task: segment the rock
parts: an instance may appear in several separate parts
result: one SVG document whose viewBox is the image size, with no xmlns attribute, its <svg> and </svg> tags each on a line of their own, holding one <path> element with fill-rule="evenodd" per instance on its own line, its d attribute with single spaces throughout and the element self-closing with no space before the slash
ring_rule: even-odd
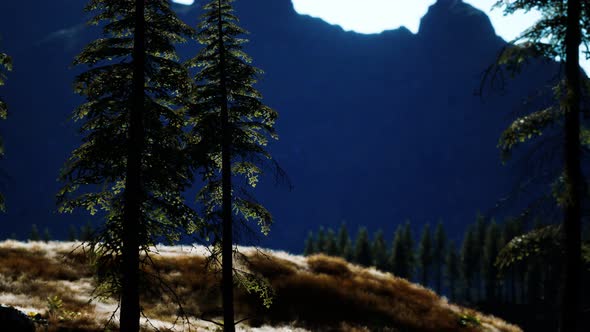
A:
<svg viewBox="0 0 590 332">
<path fill-rule="evenodd" d="M 13 307 L 6 307 L 0 305 L 0 325 L 3 331 L 20 332 L 35 332 L 35 324 L 27 315 Z"/>
</svg>

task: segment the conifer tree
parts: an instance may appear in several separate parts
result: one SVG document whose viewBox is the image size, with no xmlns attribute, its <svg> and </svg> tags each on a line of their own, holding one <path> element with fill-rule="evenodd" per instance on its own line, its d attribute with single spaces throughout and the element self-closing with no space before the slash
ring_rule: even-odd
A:
<svg viewBox="0 0 590 332">
<path fill-rule="evenodd" d="M 406 221 L 404 228 L 404 244 L 406 255 L 405 259 L 407 268 L 407 277 L 410 281 L 414 276 L 416 260 L 414 244 L 414 238 L 412 234 L 411 226 L 410 225 L 410 221 Z"/>
<path fill-rule="evenodd" d="M 41 239 L 41 235 L 36 224 L 32 224 L 31 227 L 31 231 L 29 236 L 29 240 L 32 241 L 40 241 Z"/>
<path fill-rule="evenodd" d="M 357 234 L 354 251 L 354 262 L 358 264 L 366 267 L 371 266 L 373 261 L 372 256 L 369 238 L 368 232 L 365 227 L 360 227 Z"/>
<path fill-rule="evenodd" d="M 77 230 L 75 226 L 70 224 L 70 225 L 68 229 L 68 236 L 67 240 L 71 242 L 76 241 L 78 238 Z"/>
<path fill-rule="evenodd" d="M 0 52 L 0 87 L 5 84 L 6 76 L 6 72 L 12 70 L 12 61 L 11 57 L 4 53 Z M 8 114 L 7 110 L 7 106 L 0 96 L 0 119 L 5 120 Z M 4 195 L 0 192 L 0 211 L 5 211 L 5 200 Z M 0 158 L 3 157 L 4 149 L 3 141 L 0 137 Z"/>
<path fill-rule="evenodd" d="M 442 221 L 438 222 L 434 235 L 433 252 L 433 266 L 436 290 L 439 295 L 442 289 L 443 269 L 445 264 L 445 260 L 447 245 L 447 237 Z"/>
<path fill-rule="evenodd" d="M 371 249 L 373 256 L 373 264 L 377 269 L 382 271 L 386 271 L 388 267 L 388 260 L 387 247 L 386 242 L 384 238 L 384 234 L 382 230 L 379 230 L 374 234 Z"/>
<path fill-rule="evenodd" d="M 309 256 L 314 254 L 315 252 L 315 245 L 314 241 L 313 232 L 309 231 L 308 236 L 305 241 L 304 248 L 304 256 Z"/>
<path fill-rule="evenodd" d="M 341 257 L 347 260 L 352 260 L 352 244 L 346 225 L 342 223 L 338 232 L 337 238 L 337 242 L 339 253 Z"/>
<path fill-rule="evenodd" d="M 389 259 L 390 271 L 396 276 L 410 280 L 413 275 L 413 242 L 409 222 L 404 225 L 398 225 L 394 237 L 392 245 L 391 254 Z"/>
<path fill-rule="evenodd" d="M 197 37 L 203 47 L 197 55 L 186 64 L 190 67 L 198 66 L 200 70 L 195 77 L 196 87 L 189 116 L 194 150 L 193 156 L 204 171 L 203 179 L 205 184 L 197 197 L 204 206 L 204 216 L 209 225 L 214 225 L 214 231 L 221 239 L 222 293 L 224 331 L 234 331 L 233 288 L 233 247 L 235 226 L 249 227 L 247 221 L 254 221 L 260 226 L 262 233 L 267 234 L 273 219 L 269 211 L 248 193 L 248 189 L 256 186 L 265 163 L 271 162 L 276 171 L 280 171 L 265 148 L 270 139 L 278 139 L 273 127 L 278 113 L 262 103 L 262 96 L 254 86 L 262 72 L 250 64 L 252 60 L 243 50 L 245 30 L 238 26 L 238 20 L 233 9 L 233 0 L 210 0 L 204 4 Z M 318 240 L 318 247 L 326 245 Z"/>
<path fill-rule="evenodd" d="M 476 245 L 475 231 L 473 225 L 469 225 L 464 236 L 461 252 L 460 267 L 462 278 L 465 283 L 464 288 L 465 296 L 465 300 L 469 302 L 472 301 L 473 282 L 480 265 L 480 261 L 479 257 L 475 255 L 476 251 L 475 249 Z"/>
<path fill-rule="evenodd" d="M 44 228 L 43 235 L 43 241 L 46 242 L 47 242 L 51 241 L 52 237 L 48 228 Z"/>
<path fill-rule="evenodd" d="M 423 286 L 428 287 L 429 280 L 428 276 L 432 263 L 432 239 L 430 230 L 430 226 L 427 222 L 423 229 L 422 236 L 420 242 L 418 255 L 420 267 L 421 275 L 420 281 Z"/>
<path fill-rule="evenodd" d="M 493 220 L 487 228 L 483 249 L 483 254 L 482 258 L 483 264 L 483 278 L 485 282 L 485 298 L 489 301 L 496 301 L 497 280 L 498 270 L 495 264 L 496 258 L 500 250 L 500 228 Z"/>
<path fill-rule="evenodd" d="M 448 281 L 449 296 L 452 301 L 457 301 L 457 288 L 460 277 L 460 260 L 454 241 L 450 241 L 449 245 L 446 251 L 445 268 L 446 274 Z"/>
<path fill-rule="evenodd" d="M 336 240 L 336 235 L 333 229 L 329 228 L 326 234 L 326 236 L 325 253 L 330 256 L 338 256 L 338 248 Z"/>
<path fill-rule="evenodd" d="M 578 311 L 581 268 L 581 242 L 582 198 L 586 195 L 585 182 L 581 169 L 581 131 L 580 124 L 582 88 L 579 52 L 581 44 L 587 45 L 590 41 L 590 30 L 586 29 L 590 16 L 590 2 L 578 0 L 555 1 L 518 0 L 520 1 L 497 1 L 496 7 L 504 7 L 504 14 L 512 14 L 518 11 L 538 10 L 542 14 L 540 19 L 513 41 L 514 47 L 505 50 L 500 59 L 513 73 L 520 71 L 520 67 L 529 59 L 535 57 L 545 57 L 551 59 L 557 59 L 565 64 L 565 79 L 556 87 L 558 101 L 555 106 L 531 113 L 515 120 L 512 124 L 502 135 L 499 146 L 506 155 L 517 145 L 541 134 L 549 127 L 557 123 L 562 124 L 563 172 L 556 182 L 558 204 L 563 208 L 563 241 L 565 245 L 564 285 L 562 294 L 561 331 L 576 331 L 578 324 Z"/>
<path fill-rule="evenodd" d="M 318 253 L 325 253 L 326 242 L 326 238 L 325 231 L 322 225 L 319 229 L 318 231 L 317 238 L 315 244 L 315 252 Z"/>
<path fill-rule="evenodd" d="M 74 111 L 72 118 L 81 122 L 80 132 L 84 142 L 74 151 L 61 172 L 60 178 L 65 184 L 58 195 L 61 212 L 71 212 L 75 209 L 87 210 L 92 215 L 99 213 L 106 221 L 89 243 L 104 260 L 112 260 L 114 268 L 108 269 L 109 284 L 118 285 L 112 290 L 120 299 L 120 329 L 125 332 L 135 332 L 139 330 L 140 251 L 149 255 L 149 247 L 162 237 L 174 242 L 195 219 L 194 212 L 184 204 L 181 194 L 191 181 L 190 163 L 183 149 L 183 134 L 184 116 L 179 106 L 192 87 L 186 68 L 179 63 L 174 45 L 193 33 L 192 29 L 178 19 L 167 0 L 90 0 L 85 10 L 94 15 L 88 23 L 102 26 L 103 37 L 88 44 L 75 59 L 74 64 L 89 69 L 75 78 L 74 91 L 85 98 L 85 102 Z M 144 265 L 148 260 L 140 260 Z"/>
<path fill-rule="evenodd" d="M 485 216 L 478 212 L 476 218 L 474 229 L 474 234 L 473 257 L 483 257 L 483 252 L 486 234 L 487 226 L 487 222 Z M 482 259 L 477 259 L 478 265 L 475 269 L 473 279 L 474 285 L 475 295 L 478 300 L 481 300 L 483 293 L 483 289 L 482 285 L 484 264 Z"/>
</svg>

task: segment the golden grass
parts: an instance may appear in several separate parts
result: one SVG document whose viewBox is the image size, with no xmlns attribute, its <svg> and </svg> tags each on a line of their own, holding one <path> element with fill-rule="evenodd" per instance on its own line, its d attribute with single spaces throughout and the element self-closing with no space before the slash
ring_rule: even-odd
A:
<svg viewBox="0 0 590 332">
<path fill-rule="evenodd" d="M 317 255 L 305 258 L 284 253 L 260 252 L 242 247 L 246 255 L 245 259 L 236 261 L 237 266 L 268 280 L 274 289 L 275 295 L 271 308 L 264 307 L 257 294 L 248 294 L 244 289 L 236 289 L 236 319 L 251 318 L 245 322 L 253 328 L 260 327 L 260 331 L 274 331 L 267 326 L 291 326 L 277 330 L 322 331 L 462 332 L 490 331 L 507 332 L 522 332 L 519 328 L 494 317 L 448 303 L 431 291 L 389 274 L 352 265 L 339 258 Z M 62 243 L 53 245 L 17 244 L 0 242 L 0 302 L 42 313 L 44 318 L 49 318 L 48 331 L 100 331 L 117 303 L 97 299 L 90 303 L 92 270 L 86 266 L 87 259 L 82 249 L 76 250 L 66 258 L 72 247 Z M 219 281 L 221 276 L 207 267 L 205 258 L 200 254 L 167 247 L 164 255 L 153 255 L 154 266 L 146 270 L 152 277 L 147 279 L 142 291 L 142 306 L 145 315 L 159 324 L 160 330 L 182 331 L 186 329 L 179 323 L 171 329 L 180 312 L 176 300 L 180 302 L 195 331 L 215 330 L 215 326 L 200 319 L 218 320 L 221 312 Z M 59 315 L 48 316 L 46 297 L 56 295 L 64 301 L 59 313 L 80 313 L 59 319 Z M 478 321 L 481 323 L 461 325 L 461 317 L 468 317 L 468 322 Z M 251 331 L 250 327 L 240 323 L 240 331 Z M 166 285 L 163 289 L 173 290 L 174 294 L 162 291 L 162 285 Z M 143 331 L 154 330 L 145 325 Z"/>
</svg>

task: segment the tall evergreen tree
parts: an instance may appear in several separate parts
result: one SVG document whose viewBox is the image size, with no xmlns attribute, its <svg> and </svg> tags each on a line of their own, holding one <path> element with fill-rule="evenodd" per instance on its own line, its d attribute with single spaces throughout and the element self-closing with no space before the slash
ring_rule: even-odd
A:
<svg viewBox="0 0 590 332">
<path fill-rule="evenodd" d="M 51 241 L 52 237 L 48 228 L 46 228 L 48 227 L 44 228 L 43 235 L 43 240 L 44 242 L 48 242 Z"/>
<path fill-rule="evenodd" d="M 194 146 L 194 155 L 197 162 L 204 170 L 204 186 L 198 196 L 205 207 L 205 219 L 216 228 L 215 232 L 221 235 L 222 292 L 224 331 L 234 331 L 233 286 L 233 249 L 235 225 L 247 226 L 246 220 L 256 221 L 264 234 L 268 233 L 272 220 L 271 214 L 248 193 L 248 187 L 253 187 L 257 184 L 265 162 L 273 160 L 265 148 L 270 138 L 278 139 L 273 127 L 278 113 L 262 103 L 262 95 L 253 87 L 263 71 L 252 66 L 250 57 L 243 51 L 243 46 L 247 41 L 243 37 L 247 32 L 239 26 L 233 8 L 233 0 L 211 0 L 204 4 L 197 39 L 203 46 L 197 56 L 188 62 L 188 66 L 198 66 L 201 70 L 195 75 L 196 89 L 190 113 L 190 122 Z M 238 180 L 233 176 L 242 176 Z"/>
<path fill-rule="evenodd" d="M 478 212 L 476 218 L 474 229 L 474 238 L 473 249 L 472 247 L 474 257 L 483 257 L 483 252 L 486 234 L 487 226 L 487 221 L 485 216 Z M 477 259 L 478 265 L 475 269 L 473 280 L 475 293 L 475 297 L 479 300 L 481 300 L 483 293 L 483 289 L 482 285 L 483 279 L 483 272 L 484 264 L 482 259 Z"/>
<path fill-rule="evenodd" d="M 368 232 L 365 227 L 360 227 L 357 234 L 354 251 L 354 262 L 361 265 L 366 267 L 371 266 L 373 261 L 372 256 L 369 238 Z"/>
<path fill-rule="evenodd" d="M 556 123 L 563 123 L 563 173 L 556 182 L 559 188 L 558 203 L 563 207 L 563 240 L 565 244 L 564 283 L 562 298 L 561 331 L 576 331 L 578 324 L 578 308 L 580 301 L 579 292 L 581 269 L 581 242 L 580 238 L 582 214 L 582 198 L 585 194 L 585 183 L 581 169 L 580 115 L 581 111 L 582 88 L 579 53 L 581 43 L 587 45 L 590 41 L 590 30 L 586 29 L 590 16 L 590 3 L 581 0 L 551 1 L 520 0 L 518 1 L 498 1 L 495 6 L 504 7 L 504 14 L 512 14 L 517 11 L 537 10 L 542 14 L 540 19 L 536 22 L 513 42 L 516 46 L 506 50 L 501 58 L 502 63 L 507 63 L 514 71 L 520 70 L 520 65 L 530 58 L 543 56 L 552 59 L 558 59 L 565 63 L 565 81 L 559 83 L 557 95 L 559 99 L 555 106 L 529 114 L 516 120 L 503 134 L 500 141 L 500 148 L 509 152 L 516 145 L 540 134 L 548 127 Z"/>
<path fill-rule="evenodd" d="M 190 164 L 182 147 L 184 117 L 178 106 L 183 96 L 190 91 L 192 85 L 185 67 L 178 63 L 174 45 L 193 33 L 192 29 L 179 20 L 167 0 L 90 0 L 85 11 L 95 14 L 89 23 L 103 26 L 103 37 L 88 44 L 76 58 L 73 64 L 88 66 L 88 70 L 75 78 L 75 91 L 87 100 L 73 112 L 73 119 L 82 122 L 80 129 L 84 143 L 74 151 L 59 177 L 66 183 L 59 194 L 60 210 L 67 213 L 79 208 L 87 210 L 93 215 L 100 212 L 106 221 L 91 243 L 102 258 L 111 259 L 117 268 L 109 269 L 108 277 L 118 280 L 110 284 L 121 286 L 114 290 L 121 298 L 120 331 L 133 332 L 139 331 L 139 318 L 140 252 L 149 253 L 149 248 L 161 235 L 175 241 L 195 218 L 192 210 L 185 205 L 181 194 L 191 181 Z"/>
<path fill-rule="evenodd" d="M 389 259 L 390 271 L 396 276 L 410 280 L 413 275 L 413 265 L 414 261 L 413 252 L 413 241 L 410 228 L 408 222 L 404 225 L 398 225 L 394 237 L 391 250 L 391 254 Z"/>
<path fill-rule="evenodd" d="M 371 249 L 372 254 L 373 258 L 373 266 L 382 271 L 386 271 L 388 267 L 388 260 L 387 245 L 385 240 L 383 230 L 379 230 L 374 234 Z"/>
<path fill-rule="evenodd" d="M 452 301 L 457 301 L 457 287 L 461 276 L 460 273 L 460 258 L 457 251 L 454 241 L 450 241 L 449 245 L 446 252 L 445 267 L 446 274 L 448 282 L 449 296 Z"/>
<path fill-rule="evenodd" d="M 473 225 L 469 225 L 467 229 L 463 241 L 461 251 L 460 268 L 463 281 L 465 282 L 464 289 L 465 300 L 469 302 L 473 300 L 472 294 L 474 283 L 474 279 L 480 266 L 480 257 L 477 256 L 475 247 L 477 246 L 475 235 L 475 231 Z"/>
<path fill-rule="evenodd" d="M 407 276 L 408 280 L 412 279 L 414 275 L 416 264 L 416 259 L 414 243 L 414 239 L 410 225 L 410 221 L 406 221 L 404 228 L 404 238 L 403 242 L 404 244 L 406 255 Z"/>
<path fill-rule="evenodd" d="M 333 229 L 329 228 L 326 234 L 326 236 L 325 253 L 330 256 L 338 256 L 339 253 L 337 244 L 336 235 L 333 230 Z"/>
<path fill-rule="evenodd" d="M 346 226 L 343 222 L 339 229 L 337 237 L 337 243 L 340 256 L 347 260 L 352 260 L 352 243 Z"/>
<path fill-rule="evenodd" d="M 317 238 L 315 242 L 315 251 L 318 253 L 325 253 L 326 241 L 326 234 L 323 226 L 320 226 L 320 227 L 318 231 Z"/>
<path fill-rule="evenodd" d="M 483 249 L 482 262 L 483 260 L 483 277 L 485 284 L 485 298 L 489 301 L 496 301 L 497 279 L 498 271 L 495 264 L 496 258 L 500 250 L 499 239 L 500 241 L 500 228 L 493 220 L 487 228 Z"/>
<path fill-rule="evenodd" d="M 31 231 L 29 236 L 29 240 L 34 241 L 40 241 L 41 239 L 41 235 L 38 228 L 36 224 L 32 224 L 31 227 Z"/>
<path fill-rule="evenodd" d="M 304 246 L 304 253 L 303 251 L 304 256 L 309 256 L 314 254 L 315 252 L 315 245 L 314 241 L 313 232 L 309 231 L 308 236 L 305 241 Z"/>
<path fill-rule="evenodd" d="M 0 52 L 0 87 L 5 84 L 6 76 L 6 72 L 12 70 L 12 58 L 5 53 Z M 7 110 L 7 106 L 0 96 L 0 119 L 5 120 L 8 114 Z M 0 211 L 5 211 L 5 200 L 4 195 L 0 192 Z M 0 159 L 4 153 L 4 148 L 3 141 L 0 137 Z"/>
<path fill-rule="evenodd" d="M 434 281 L 437 293 L 439 293 L 439 295 L 442 290 L 443 270 L 445 264 L 445 260 L 447 247 L 447 237 L 442 221 L 438 222 L 434 235 L 433 246 L 433 258 Z"/>
<path fill-rule="evenodd" d="M 423 229 L 421 238 L 419 246 L 418 257 L 420 266 L 421 276 L 420 282 L 423 286 L 428 287 L 429 285 L 429 280 L 428 276 L 431 268 L 432 262 L 432 238 L 430 228 L 430 224 L 426 223 Z"/>
</svg>

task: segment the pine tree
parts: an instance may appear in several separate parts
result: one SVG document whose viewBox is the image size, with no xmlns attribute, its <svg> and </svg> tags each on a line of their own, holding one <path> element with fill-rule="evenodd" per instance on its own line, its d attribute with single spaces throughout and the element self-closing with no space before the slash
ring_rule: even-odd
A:
<svg viewBox="0 0 590 332">
<path fill-rule="evenodd" d="M 320 253 L 325 253 L 326 241 L 326 237 L 325 232 L 323 226 L 320 226 L 319 230 L 318 231 L 317 238 L 315 244 L 315 252 Z"/>
<path fill-rule="evenodd" d="M 89 68 L 75 79 L 74 90 L 87 100 L 73 112 L 73 119 L 82 122 L 80 130 L 84 142 L 72 153 L 59 178 L 65 183 L 59 194 L 60 212 L 71 212 L 78 208 L 104 217 L 105 223 L 89 242 L 102 261 L 111 260 L 115 268 L 108 269 L 105 282 L 121 286 L 111 290 L 121 299 L 120 325 L 121 331 L 134 332 L 139 330 L 140 252 L 149 255 L 149 246 L 162 236 L 173 242 L 197 219 L 191 209 L 185 205 L 181 194 L 190 184 L 192 175 L 189 161 L 183 148 L 183 135 L 184 115 L 179 107 L 192 86 L 187 70 L 179 63 L 173 45 L 184 40 L 184 36 L 192 35 L 194 31 L 179 20 L 166 0 L 90 0 L 85 10 L 94 15 L 88 23 L 103 27 L 103 37 L 88 44 L 76 58 L 73 64 Z M 150 260 L 141 260 L 145 264 Z"/>
<path fill-rule="evenodd" d="M 325 253 L 330 256 L 338 256 L 339 253 L 338 250 L 337 242 L 335 233 L 333 229 L 329 228 L 326 234 L 326 236 Z"/>
<path fill-rule="evenodd" d="M 420 265 L 421 277 L 420 281 L 423 286 L 428 287 L 429 285 L 429 280 L 428 276 L 432 263 L 432 241 L 430 229 L 430 225 L 428 223 L 424 226 L 420 243 L 419 248 L 418 256 Z"/>
<path fill-rule="evenodd" d="M 373 256 L 373 264 L 377 269 L 382 271 L 386 271 L 388 267 L 388 257 L 386 241 L 385 240 L 383 230 L 379 230 L 374 234 L 371 249 Z"/>
<path fill-rule="evenodd" d="M 487 222 L 485 216 L 478 212 L 476 218 L 474 229 L 474 234 L 473 257 L 483 257 L 483 248 L 485 241 L 487 226 Z M 475 269 L 473 278 L 474 282 L 475 297 L 479 300 L 481 300 L 483 296 L 482 278 L 483 274 L 484 264 L 482 259 L 478 259 L 478 265 Z"/>
<path fill-rule="evenodd" d="M 480 258 L 474 254 L 476 253 L 475 247 L 477 246 L 476 241 L 474 228 L 471 224 L 467 229 L 464 237 L 461 252 L 460 268 L 462 277 L 465 284 L 464 290 L 465 294 L 465 301 L 472 302 L 472 291 L 476 274 L 480 267 Z"/>
<path fill-rule="evenodd" d="M 504 8 L 504 14 L 511 14 L 518 11 L 538 10 L 543 16 L 513 42 L 514 46 L 505 50 L 499 61 L 509 66 L 513 73 L 520 71 L 520 66 L 532 57 L 543 57 L 560 60 L 565 63 L 565 80 L 554 89 L 559 100 L 554 106 L 527 115 L 516 120 L 502 135 L 499 146 L 507 154 L 517 145 L 527 140 L 542 134 L 545 129 L 557 123 L 563 123 L 563 173 L 556 182 L 558 203 L 563 209 L 563 240 L 565 244 L 565 262 L 560 331 L 576 331 L 578 324 L 578 311 L 581 268 L 581 243 L 582 197 L 586 194 L 585 183 L 581 169 L 581 133 L 580 122 L 582 87 L 579 53 L 581 43 L 587 45 L 590 41 L 590 31 L 585 28 L 590 15 L 590 3 L 581 0 L 549 1 L 523 0 L 519 1 L 497 1 L 496 6 Z"/>
<path fill-rule="evenodd" d="M 4 53 L 0 52 L 0 87 L 5 84 L 6 76 L 6 72 L 12 70 L 12 61 L 11 57 Z M 5 120 L 8 114 L 7 111 L 7 106 L 0 96 L 0 119 Z M 5 211 L 5 200 L 4 195 L 0 192 L 0 211 Z M 0 159 L 4 154 L 4 147 L 3 142 L 0 138 Z"/>
<path fill-rule="evenodd" d="M 438 222 L 434 235 L 433 252 L 433 266 L 436 290 L 439 295 L 442 290 L 443 269 L 445 264 L 445 260 L 447 245 L 447 236 L 444 229 L 442 221 Z"/>
<path fill-rule="evenodd" d="M 31 231 L 29 236 L 29 240 L 32 241 L 40 241 L 41 239 L 41 235 L 36 224 L 32 224 L 31 227 Z"/>
<path fill-rule="evenodd" d="M 309 256 L 314 254 L 315 252 L 315 245 L 314 241 L 313 232 L 309 231 L 308 236 L 305 241 L 304 248 L 304 256 Z"/>
<path fill-rule="evenodd" d="M 358 264 L 366 267 L 371 266 L 373 261 L 372 256 L 369 238 L 368 232 L 365 227 L 360 227 L 357 235 L 354 250 L 354 262 Z"/>
<path fill-rule="evenodd" d="M 482 258 L 483 264 L 483 278 L 485 282 L 485 298 L 489 301 L 496 301 L 497 281 L 498 270 L 495 264 L 496 258 L 500 250 L 499 242 L 500 236 L 500 228 L 493 220 L 487 228 L 483 249 L 483 254 Z"/>
<path fill-rule="evenodd" d="M 239 26 L 233 8 L 233 0 L 212 0 L 204 4 L 197 39 L 204 46 L 196 56 L 186 64 L 190 67 L 197 66 L 201 68 L 195 77 L 196 87 L 190 114 L 191 134 L 195 143 L 193 156 L 204 171 L 204 186 L 198 195 L 199 200 L 205 207 L 205 219 L 216 228 L 215 233 L 221 235 L 222 287 L 224 331 L 234 331 L 233 290 L 233 242 L 234 224 L 247 225 L 246 220 L 256 221 L 264 234 L 268 234 L 272 219 L 271 214 L 248 193 L 248 187 L 255 187 L 265 163 L 273 160 L 265 147 L 270 139 L 278 139 L 273 127 L 278 113 L 261 102 L 262 97 L 254 86 L 263 71 L 252 66 L 250 57 L 242 50 L 247 40 L 241 37 L 247 32 Z M 239 179 L 233 179 L 234 175 L 244 177 Z M 275 170 L 281 172 L 274 162 Z"/>
<path fill-rule="evenodd" d="M 51 241 L 52 237 L 48 228 L 44 228 L 43 235 L 43 241 L 46 242 L 47 242 Z"/>
<path fill-rule="evenodd" d="M 352 250 L 351 241 L 346 225 L 342 223 L 338 232 L 337 238 L 337 242 L 339 253 L 340 256 L 347 260 L 351 260 Z"/>
<path fill-rule="evenodd" d="M 449 245 L 446 252 L 445 267 L 446 265 L 446 274 L 448 281 L 449 296 L 452 301 L 457 301 L 457 288 L 460 277 L 460 261 L 454 241 L 450 241 Z"/>
<path fill-rule="evenodd" d="M 391 254 L 389 259 L 390 271 L 396 276 L 410 280 L 413 275 L 413 240 L 408 222 L 404 225 L 398 225 L 398 226 L 394 235 L 394 239 L 392 245 Z"/>
</svg>

